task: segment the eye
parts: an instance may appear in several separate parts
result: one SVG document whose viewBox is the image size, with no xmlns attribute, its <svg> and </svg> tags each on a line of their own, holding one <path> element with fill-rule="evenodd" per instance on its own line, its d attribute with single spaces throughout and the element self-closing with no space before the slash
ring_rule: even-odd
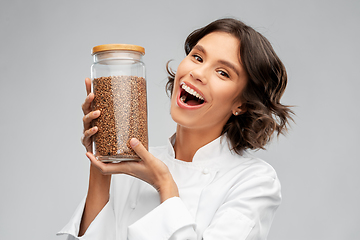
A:
<svg viewBox="0 0 360 240">
<path fill-rule="evenodd" d="M 228 78 L 230 78 L 229 74 L 222 70 L 218 70 L 217 72 L 222 76 Z"/>
<path fill-rule="evenodd" d="M 195 54 L 191 56 L 195 57 L 193 58 L 199 62 L 203 62 L 203 59 L 198 55 Z"/>
</svg>

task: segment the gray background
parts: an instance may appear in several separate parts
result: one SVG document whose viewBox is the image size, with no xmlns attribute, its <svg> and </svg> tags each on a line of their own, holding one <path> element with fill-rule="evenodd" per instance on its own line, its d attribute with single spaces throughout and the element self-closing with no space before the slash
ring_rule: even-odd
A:
<svg viewBox="0 0 360 240">
<path fill-rule="evenodd" d="M 55 233 L 63 227 L 86 192 L 89 164 L 80 141 L 82 130 L 82 114 L 80 106 L 85 97 L 84 78 L 90 76 L 90 66 L 93 62 L 89 52 L 93 46 L 108 43 L 127 43 L 140 45 L 146 48 L 145 62 L 147 67 L 150 146 L 163 145 L 176 128 L 169 114 L 169 101 L 164 90 L 166 79 L 165 65 L 168 60 L 175 59 L 170 65 L 175 69 L 184 56 L 183 43 L 189 33 L 217 18 L 231 16 L 241 19 L 265 35 L 270 41 L 288 69 L 289 83 L 282 103 L 296 106 L 296 122 L 287 136 L 274 140 L 267 150 L 254 153 L 267 161 L 275 167 L 281 180 L 283 189 L 283 203 L 278 211 L 269 236 L 270 240 L 360 239 L 359 146 L 359 99 L 357 94 L 359 87 L 360 0 L 327 1 L 313 0 L 291 1 L 248 0 L 176 1 L 90 1 L 2 0 L 0 4 L 0 111 L 0 239 L 55 239 Z"/>
</svg>

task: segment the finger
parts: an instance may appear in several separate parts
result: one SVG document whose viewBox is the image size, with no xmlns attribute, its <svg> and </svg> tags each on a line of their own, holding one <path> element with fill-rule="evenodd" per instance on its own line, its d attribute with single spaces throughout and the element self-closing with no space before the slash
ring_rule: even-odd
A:
<svg viewBox="0 0 360 240">
<path fill-rule="evenodd" d="M 81 141 L 84 146 L 87 147 L 90 143 L 91 145 L 92 140 L 91 137 L 98 131 L 98 127 L 96 126 L 94 127 L 89 129 L 85 131 L 84 132 L 83 136 L 81 137 Z"/>
<path fill-rule="evenodd" d="M 83 117 L 84 131 L 84 132 L 88 130 L 89 128 L 90 130 L 92 120 L 93 120 L 99 117 L 101 112 L 99 111 L 101 110 L 97 110 L 92 112 L 91 112 L 87 114 Z"/>
<path fill-rule="evenodd" d="M 130 141 L 130 145 L 132 148 L 141 159 L 144 160 L 148 158 L 150 156 L 152 156 L 146 149 L 138 139 L 134 138 L 133 137 Z"/>
<path fill-rule="evenodd" d="M 89 93 L 85 99 L 84 103 L 82 105 L 82 109 L 84 114 L 86 114 L 90 112 L 91 110 L 91 104 L 94 99 L 94 95 L 93 93 Z"/>
<path fill-rule="evenodd" d="M 134 176 L 136 176 L 130 173 L 132 172 L 131 170 L 132 166 L 130 166 L 136 162 L 130 162 L 110 163 L 106 163 L 102 162 L 95 157 L 91 152 L 87 152 L 86 155 L 94 166 L 98 169 L 99 169 L 102 174 L 104 175 L 108 175 L 116 173 L 123 173 Z"/>
<path fill-rule="evenodd" d="M 85 83 L 87 95 L 89 95 L 89 94 L 91 91 L 91 80 L 89 78 L 85 78 Z"/>
</svg>

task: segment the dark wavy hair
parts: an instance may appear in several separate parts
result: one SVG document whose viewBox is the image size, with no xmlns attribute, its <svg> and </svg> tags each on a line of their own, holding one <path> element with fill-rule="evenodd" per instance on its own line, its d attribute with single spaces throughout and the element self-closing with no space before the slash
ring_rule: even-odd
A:
<svg viewBox="0 0 360 240">
<path fill-rule="evenodd" d="M 208 34 L 214 32 L 223 32 L 231 34 L 240 40 L 240 55 L 241 63 L 246 72 L 248 81 L 244 90 L 239 98 L 243 100 L 242 110 L 239 116 L 232 115 L 223 127 L 222 134 L 226 134 L 233 150 L 240 155 L 244 150 L 249 149 L 255 150 L 260 149 L 265 149 L 264 147 L 271 139 L 274 132 L 276 131 L 277 135 L 282 134 L 286 131 L 290 120 L 292 120 L 293 111 L 288 106 L 280 104 L 280 99 L 284 93 L 287 83 L 287 75 L 285 67 L 266 38 L 249 26 L 236 19 L 230 18 L 223 18 L 215 21 L 202 28 L 193 31 L 187 38 L 185 42 L 185 51 L 187 56 L 198 41 Z M 166 66 L 169 75 L 166 89 L 171 95 L 175 78 L 175 74 L 169 67 L 169 61 Z"/>
</svg>

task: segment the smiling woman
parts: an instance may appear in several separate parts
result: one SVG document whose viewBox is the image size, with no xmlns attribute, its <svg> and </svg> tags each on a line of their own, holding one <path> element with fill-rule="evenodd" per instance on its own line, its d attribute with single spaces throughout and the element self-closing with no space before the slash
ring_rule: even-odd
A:
<svg viewBox="0 0 360 240">
<path fill-rule="evenodd" d="M 90 90 L 90 79 L 85 80 L 88 96 L 83 104 L 85 133 L 82 139 L 91 163 L 88 193 L 70 221 L 59 234 L 68 234 L 70 239 L 80 238 L 85 239 L 205 239 L 266 239 L 276 210 L 281 201 L 280 184 L 274 169 L 264 161 L 246 155 L 246 150 L 263 148 L 276 130 L 279 135 L 285 130 L 292 112 L 288 107 L 280 104 L 280 99 L 285 89 L 287 80 L 285 68 L 266 39 L 250 27 L 235 19 L 220 19 L 190 34 L 185 43 L 186 56 L 180 64 L 175 74 L 169 69 L 169 80 L 166 86 L 171 95 L 171 116 L 177 124 L 176 133 L 170 138 L 167 146 L 151 148 L 149 153 L 137 139 L 131 139 L 129 143 L 142 161 L 138 162 L 104 163 L 95 158 L 92 152 L 91 138 L 98 130 L 96 126 L 90 128 L 90 122 L 98 118 L 101 113 L 90 110 L 94 95 Z"/>
<path fill-rule="evenodd" d="M 191 33 L 185 41 L 185 51 L 188 57 L 195 51 L 206 54 L 206 50 L 199 44 L 200 40 L 211 33 L 226 33 L 239 40 L 236 47 L 238 50 L 232 53 L 238 57 L 234 64 L 223 58 L 229 58 L 229 54 L 223 54 L 221 59 L 218 60 L 220 64 L 225 66 L 238 76 L 244 76 L 247 82 L 246 87 L 242 93 L 237 96 L 242 100 L 241 109 L 234 112 L 234 116 L 229 118 L 227 123 L 223 127 L 222 134 L 226 133 L 232 144 L 233 150 L 239 154 L 248 149 L 264 149 L 264 146 L 270 141 L 272 136 L 275 131 L 279 134 L 284 133 L 293 113 L 289 107 L 281 104 L 280 99 L 284 92 L 287 84 L 287 76 L 285 68 L 283 64 L 276 54 L 268 40 L 263 36 L 250 27 L 239 21 L 232 19 L 219 19 L 206 26 Z M 174 85 L 175 74 L 168 68 L 169 80 L 167 84 L 167 90 L 172 94 Z M 220 50 L 227 46 L 225 42 L 219 42 Z M 222 75 L 229 77 L 228 72 L 221 72 Z"/>
<path fill-rule="evenodd" d="M 236 112 L 240 112 L 243 102 L 241 96 L 247 82 L 247 78 L 239 60 L 239 47 L 240 41 L 231 34 L 222 32 L 212 32 L 201 38 L 191 51 L 179 65 L 177 71 L 173 84 L 174 84 L 172 96 L 171 115 L 174 121 L 178 123 L 177 135 L 182 136 L 186 136 L 190 128 L 192 137 L 195 134 L 202 137 L 196 141 L 205 145 L 220 136 L 224 126 L 232 114 Z M 199 102 L 189 98 L 182 86 L 204 98 L 203 104 L 196 104 Z M 188 154 L 188 159 L 181 158 L 182 160 L 191 161 L 192 157 L 195 153 L 197 149 L 193 149 L 192 155 Z M 179 142 L 176 141 L 174 147 L 176 152 Z M 187 153 L 190 153 L 188 149 Z"/>
</svg>

